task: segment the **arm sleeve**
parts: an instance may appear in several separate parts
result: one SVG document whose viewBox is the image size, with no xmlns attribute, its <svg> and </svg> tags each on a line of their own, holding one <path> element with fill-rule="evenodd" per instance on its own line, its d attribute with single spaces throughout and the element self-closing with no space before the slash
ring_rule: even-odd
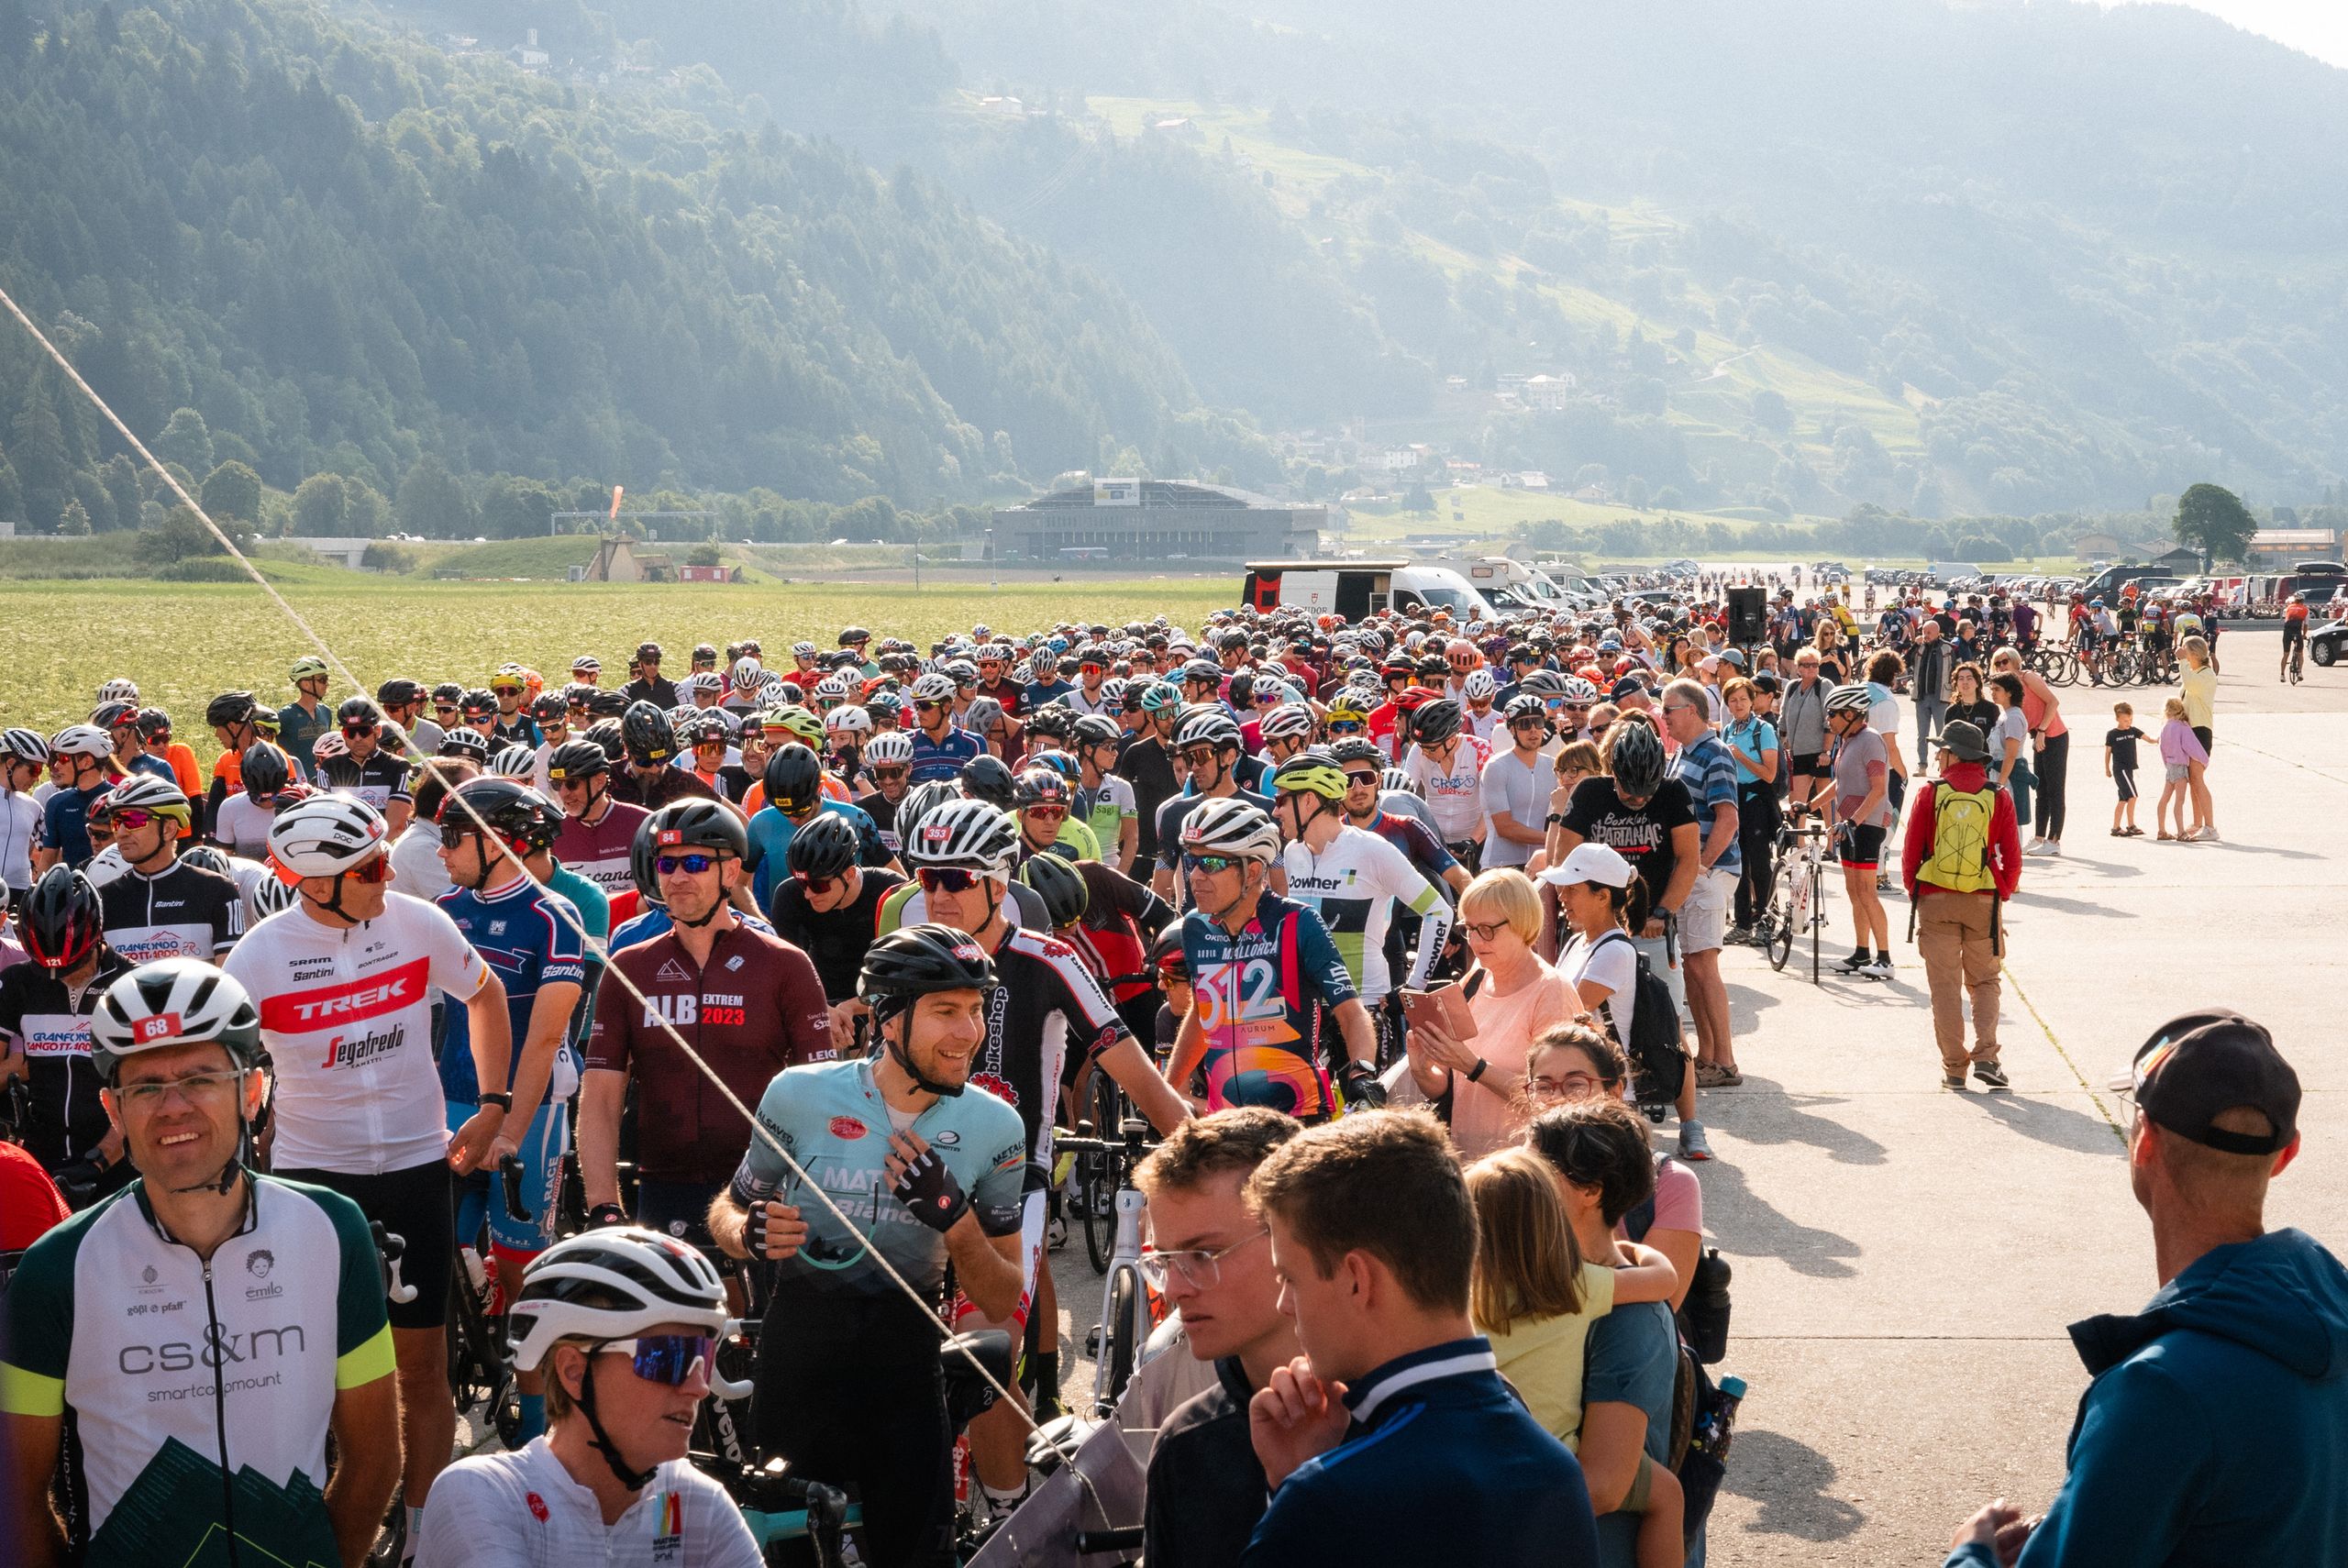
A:
<svg viewBox="0 0 2348 1568">
<path fill-rule="evenodd" d="M 1091 1058 L 1131 1036 L 1128 1027 L 1073 951 L 1055 943 L 1061 950 L 1041 970 L 1050 975 L 1056 989 L 1053 1004 L 1069 1022 L 1071 1042 L 1070 1063 Z"/>
<path fill-rule="evenodd" d="M 0 1361 L 0 1413 L 35 1417 L 57 1417 L 64 1411 L 64 1386 L 73 1323 L 73 1275 L 81 1230 L 67 1231 L 53 1231 L 27 1252 L 0 1302 L 7 1331 L 6 1359 Z"/>
<path fill-rule="evenodd" d="M 340 1275 L 338 1308 L 336 1387 L 339 1389 L 360 1386 L 393 1375 L 396 1368 L 388 1320 L 382 1262 L 367 1220 L 355 1203 L 338 1194 L 322 1191 L 314 1195 L 333 1223 L 339 1249 Z"/>
</svg>

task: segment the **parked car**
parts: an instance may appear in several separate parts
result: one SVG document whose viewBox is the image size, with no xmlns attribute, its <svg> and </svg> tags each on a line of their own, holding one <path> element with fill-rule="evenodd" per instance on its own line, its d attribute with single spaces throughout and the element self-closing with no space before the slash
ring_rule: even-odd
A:
<svg viewBox="0 0 2348 1568">
<path fill-rule="evenodd" d="M 2307 656 L 2318 666 L 2329 668 L 2348 656 L 2348 620 L 2334 619 L 2308 633 Z"/>
</svg>

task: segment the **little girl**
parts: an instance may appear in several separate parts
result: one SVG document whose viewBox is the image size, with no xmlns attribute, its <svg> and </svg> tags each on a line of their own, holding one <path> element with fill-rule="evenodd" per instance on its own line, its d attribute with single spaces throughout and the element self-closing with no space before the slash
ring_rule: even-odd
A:
<svg viewBox="0 0 2348 1568">
<path fill-rule="evenodd" d="M 2160 744 L 2165 773 L 2164 790 L 2156 805 L 2157 839 L 2184 841 L 2189 838 L 2186 820 L 2192 765 L 2207 766 L 2209 754 L 2187 720 L 2187 711 L 2182 698 L 2171 697 L 2166 701 Z M 2172 834 L 2167 827 L 2167 813 L 2174 801 L 2177 832 Z"/>
<path fill-rule="evenodd" d="M 1604 765 L 1597 745 L 1586 740 L 1572 740 L 1560 746 L 1554 759 L 1556 783 L 1549 800 L 1544 847 L 1534 855 L 1524 870 L 1539 886 L 1543 916 L 1542 934 L 1534 946 L 1545 960 L 1553 960 L 1559 945 L 1557 890 L 1555 885 L 1540 879 L 1540 872 L 1564 859 L 1561 823 L 1581 781 L 1604 772 Z"/>
<path fill-rule="evenodd" d="M 1477 1330 L 1490 1340 L 1501 1373 L 1516 1389 L 1535 1419 L 1569 1447 L 1578 1449 L 1585 1349 L 1589 1329 L 1616 1304 L 1667 1300 L 1677 1286 L 1676 1271 L 1664 1253 L 1633 1242 L 1637 1266 L 1616 1269 L 1583 1260 L 1546 1161 L 1527 1147 L 1515 1146 L 1490 1154 L 1465 1172 L 1479 1232 L 1471 1287 L 1471 1312 Z M 1682 1493 L 1669 1469 L 1643 1461 L 1645 1502 L 1634 1509 L 1642 1515 L 1635 1556 L 1639 1568 L 1678 1568 L 1684 1559 Z"/>
</svg>

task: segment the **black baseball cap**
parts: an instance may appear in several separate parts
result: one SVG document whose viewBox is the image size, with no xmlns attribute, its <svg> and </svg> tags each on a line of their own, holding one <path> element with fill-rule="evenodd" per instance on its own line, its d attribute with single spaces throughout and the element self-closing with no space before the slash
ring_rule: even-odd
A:
<svg viewBox="0 0 2348 1568">
<path fill-rule="evenodd" d="M 2167 1132 L 2223 1153 L 2259 1156 L 2277 1154 L 2293 1141 L 2301 1097 L 2300 1082 L 2264 1027 L 2232 1011 L 2209 1010 L 2183 1014 L 2160 1026 L 2134 1055 L 2130 1077 L 2139 1110 Z M 2232 1132 L 2212 1125 L 2220 1115 L 2240 1107 L 2256 1110 L 2266 1119 L 2271 1131 L 2265 1135 Z"/>
</svg>

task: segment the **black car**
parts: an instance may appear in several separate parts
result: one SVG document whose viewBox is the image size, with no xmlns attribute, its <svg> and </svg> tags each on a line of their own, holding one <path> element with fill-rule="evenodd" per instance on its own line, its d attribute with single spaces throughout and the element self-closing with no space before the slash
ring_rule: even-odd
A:
<svg viewBox="0 0 2348 1568">
<path fill-rule="evenodd" d="M 2312 629 L 2307 635 L 2307 657 L 2319 666 L 2327 668 L 2348 657 L 2348 620 L 2334 620 Z"/>
</svg>

